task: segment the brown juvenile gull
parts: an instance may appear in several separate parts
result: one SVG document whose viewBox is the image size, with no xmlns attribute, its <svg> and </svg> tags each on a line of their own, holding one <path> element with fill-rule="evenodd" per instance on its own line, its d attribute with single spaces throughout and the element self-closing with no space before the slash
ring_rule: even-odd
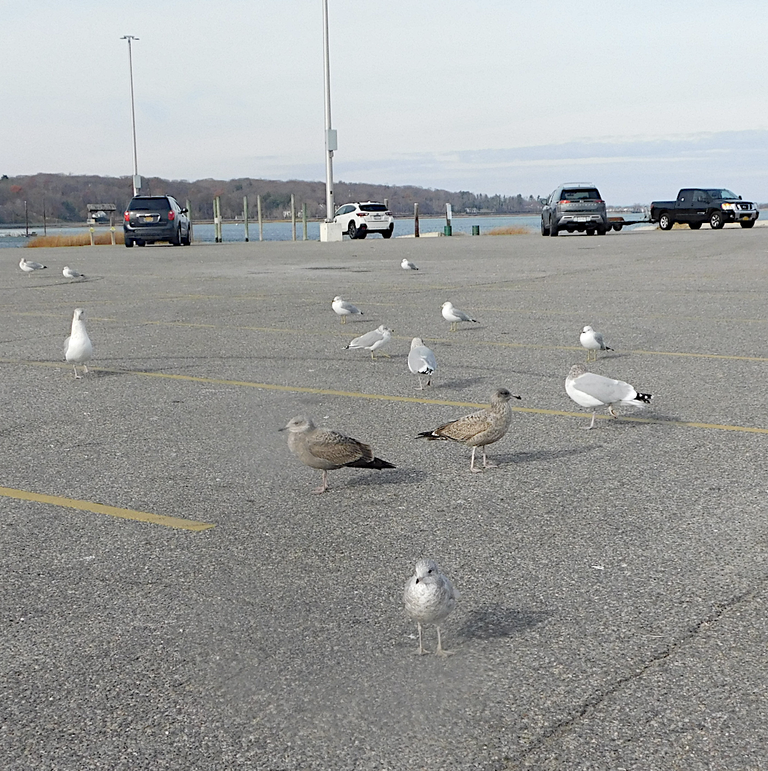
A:
<svg viewBox="0 0 768 771">
<path fill-rule="evenodd" d="M 363 315 L 362 311 L 354 305 L 344 300 L 340 296 L 336 296 L 332 302 L 332 308 L 335 313 L 341 317 L 341 322 L 346 324 L 346 317 L 349 315 Z"/>
<path fill-rule="evenodd" d="M 427 653 L 422 644 L 422 623 L 431 623 L 436 625 L 438 640 L 436 655 L 443 656 L 451 655 L 452 651 L 442 650 L 440 624 L 454 608 L 460 595 L 454 588 L 449 578 L 442 573 L 436 563 L 430 559 L 420 559 L 416 564 L 415 573 L 406 584 L 403 596 L 406 611 L 417 624 L 419 640 L 418 656 Z"/>
<path fill-rule="evenodd" d="M 85 310 L 78 308 L 74 310 L 71 328 L 71 334 L 65 339 L 65 360 L 73 365 L 74 373 L 75 378 L 80 379 L 82 377 L 77 372 L 77 365 L 82 363 L 84 373 L 89 372 L 85 363 L 91 359 L 93 352 L 93 347 L 85 327 L 84 316 Z"/>
<path fill-rule="evenodd" d="M 432 375 L 437 367 L 435 355 L 433 351 L 424 345 L 422 338 L 416 337 L 412 339 L 411 347 L 408 358 L 408 365 L 410 372 L 417 375 L 419 379 L 419 385 L 417 390 L 424 390 L 421 381 L 421 374 L 426 375 L 427 381 L 426 386 L 431 386 Z"/>
<path fill-rule="evenodd" d="M 593 409 L 592 420 L 587 429 L 594 429 L 596 407 L 607 406 L 611 415 L 617 417 L 614 406 L 619 405 L 643 407 L 651 402 L 652 394 L 639 393 L 628 383 L 588 372 L 585 366 L 581 364 L 576 364 L 571 367 L 565 382 L 565 389 L 570 398 L 581 406 Z"/>
<path fill-rule="evenodd" d="M 469 322 L 478 323 L 476 319 L 472 317 L 460 310 L 454 307 L 450 301 L 446 301 L 442 306 L 442 315 L 444 319 L 451 322 L 451 326 L 450 331 L 454 332 L 457 331 L 459 321 L 460 322 Z"/>
<path fill-rule="evenodd" d="M 590 362 L 590 354 L 592 354 L 592 360 L 597 361 L 597 351 L 613 351 L 614 349 L 608 347 L 604 344 L 603 335 L 595 331 L 591 326 L 587 325 L 582 330 L 580 334 L 580 343 L 587 351 L 587 362 Z"/>
<path fill-rule="evenodd" d="M 500 388 L 493 393 L 489 407 L 440 426 L 432 431 L 423 432 L 417 435 L 431 440 L 442 439 L 460 442 L 472 448 L 471 465 L 471 472 L 479 473 L 480 469 L 474 468 L 475 452 L 477 447 L 482 447 L 484 469 L 498 465 L 487 460 L 485 446 L 496 442 L 505 436 L 511 423 L 512 409 L 509 404 L 510 398 L 521 399 L 521 397 L 510 393 L 506 388 Z"/>
<path fill-rule="evenodd" d="M 288 430 L 288 447 L 305 465 L 322 471 L 322 485 L 311 492 L 322 493 L 328 489 L 327 480 L 327 472 L 345 466 L 350 467 L 376 469 L 396 468 L 393 464 L 375 457 L 370 446 L 330 429 L 316 427 L 310 418 L 302 416 L 295 416 L 279 431 Z"/>
</svg>

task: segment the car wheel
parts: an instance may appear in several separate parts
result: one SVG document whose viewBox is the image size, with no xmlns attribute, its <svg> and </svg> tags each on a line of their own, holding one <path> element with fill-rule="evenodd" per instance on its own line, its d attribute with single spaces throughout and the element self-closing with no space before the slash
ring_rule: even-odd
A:
<svg viewBox="0 0 768 771">
<path fill-rule="evenodd" d="M 357 227 L 354 222 L 350 222 L 348 228 L 347 233 L 350 239 L 356 239 L 358 236 L 358 231 Z"/>
<path fill-rule="evenodd" d="M 129 248 L 133 247 L 134 243 L 132 239 L 128 238 L 124 238 L 124 243 L 125 247 Z"/>
<path fill-rule="evenodd" d="M 142 240 L 137 240 L 135 243 L 140 247 L 143 247 L 147 244 Z"/>
<path fill-rule="evenodd" d="M 367 229 L 365 226 L 361 226 L 358 230 L 357 238 L 362 240 L 366 238 L 367 234 L 368 234 Z"/>
<path fill-rule="evenodd" d="M 594 229 L 587 229 L 586 232 L 588 236 L 593 236 L 596 234 L 596 230 Z"/>
<path fill-rule="evenodd" d="M 549 228 L 546 227 L 544 223 L 544 219 L 542 216 L 541 221 L 541 235 L 544 236 L 548 236 L 549 234 Z"/>
<path fill-rule="evenodd" d="M 709 222 L 711 229 L 722 229 L 725 223 L 721 211 L 713 211 L 710 216 Z"/>
<path fill-rule="evenodd" d="M 667 212 L 663 212 L 659 218 L 659 227 L 663 230 L 671 230 L 673 223 L 672 219 Z"/>
<path fill-rule="evenodd" d="M 697 230 L 701 228 L 702 223 L 698 222 L 693 222 L 689 223 L 689 228 L 693 230 Z"/>
<path fill-rule="evenodd" d="M 387 239 L 391 238 L 393 234 L 394 227 L 393 225 L 388 229 L 382 232 L 382 234 L 383 238 Z"/>
<path fill-rule="evenodd" d="M 740 222 L 741 227 L 744 228 L 748 229 L 753 227 L 755 223 L 754 219 L 749 221 L 744 221 Z"/>
<path fill-rule="evenodd" d="M 558 235 L 558 231 L 557 226 L 552 222 L 554 221 L 550 220 L 549 232 L 549 236 L 552 237 L 557 237 Z"/>
<path fill-rule="evenodd" d="M 598 228 L 597 231 L 596 230 L 598 236 L 603 236 L 605 235 L 607 231 L 606 228 Z"/>
<path fill-rule="evenodd" d="M 176 231 L 175 235 L 170 241 L 171 245 L 176 246 L 182 246 L 182 240 L 180 226 Z"/>
<path fill-rule="evenodd" d="M 622 230 L 623 226 L 622 224 L 615 224 L 611 227 L 617 232 L 619 232 Z"/>
</svg>

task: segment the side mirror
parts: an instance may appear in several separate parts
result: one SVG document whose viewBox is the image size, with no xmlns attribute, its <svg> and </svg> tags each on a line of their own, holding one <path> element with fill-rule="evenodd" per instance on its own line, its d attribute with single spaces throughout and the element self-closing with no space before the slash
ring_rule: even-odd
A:
<svg viewBox="0 0 768 771">
<path fill-rule="evenodd" d="M 188 214 L 188 210 L 187 208 L 183 208 L 180 210 L 182 214 Z"/>
</svg>

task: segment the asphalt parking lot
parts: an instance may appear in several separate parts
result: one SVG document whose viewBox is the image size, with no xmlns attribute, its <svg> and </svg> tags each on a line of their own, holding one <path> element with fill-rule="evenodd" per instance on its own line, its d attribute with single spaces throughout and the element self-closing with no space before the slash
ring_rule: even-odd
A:
<svg viewBox="0 0 768 771">
<path fill-rule="evenodd" d="M 3 569 L 0 764 L 7 771 L 308 769 L 768 769 L 766 622 L 768 431 L 768 229 L 563 236 L 470 237 L 314 242 L 34 250 L 50 268 L 27 276 L 18 269 L 19 249 L 3 249 L 0 294 L 3 309 L 0 543 Z M 585 323 L 601 331 L 612 348 L 589 367 L 655 395 L 650 408 L 616 421 L 600 413 L 596 430 L 563 390 L 568 367 L 587 358 L 577 339 Z M 327 494 L 311 495 L 321 476 L 292 457 L 280 428 L 297 413 L 366 442 L 396 470 L 332 470 Z M 415 656 L 416 628 L 403 611 L 401 592 L 419 556 L 435 558 L 462 594 L 442 630 L 451 657 Z M 511 431 L 487 452 L 500 467 L 471 475 L 468 448 L 414 439 L 416 434 L 477 408 L 500 386 L 520 395 Z M 83 308 L 96 353 L 87 376 L 76 381 L 61 352 L 75 306 Z M 434 389 L 418 392 L 405 360 L 413 336 L 422 336 L 438 357 Z M 383 323 L 396 330 L 386 359 L 342 348 L 351 339 Z M 480 321 L 451 334 L 439 311 L 446 299 Z M 358 305 L 365 314 L 342 325 L 330 308 L 336 294 Z M 65 263 L 87 274 L 86 281 L 68 282 L 60 273 Z M 399 269 L 403 256 L 419 265 L 418 273 Z M 434 650 L 434 627 L 424 640 Z"/>
</svg>

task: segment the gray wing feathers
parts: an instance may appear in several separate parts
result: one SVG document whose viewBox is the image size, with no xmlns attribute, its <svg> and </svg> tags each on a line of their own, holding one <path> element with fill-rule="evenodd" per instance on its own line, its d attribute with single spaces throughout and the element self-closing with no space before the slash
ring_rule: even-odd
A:
<svg viewBox="0 0 768 771">
<path fill-rule="evenodd" d="M 630 384 L 591 373 L 586 373 L 573 381 L 572 385 L 574 389 L 594 398 L 605 404 L 614 404 L 620 402 L 631 402 L 636 396 L 636 391 Z"/>
</svg>

